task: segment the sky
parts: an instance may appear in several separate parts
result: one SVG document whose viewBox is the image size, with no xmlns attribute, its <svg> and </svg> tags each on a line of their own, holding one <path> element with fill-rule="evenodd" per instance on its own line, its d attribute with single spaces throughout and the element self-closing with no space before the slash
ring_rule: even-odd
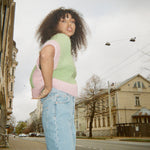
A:
<svg viewBox="0 0 150 150">
<path fill-rule="evenodd" d="M 38 100 L 31 99 L 31 89 L 29 81 L 29 77 L 37 59 L 40 48 L 35 36 L 36 31 L 41 22 L 44 18 L 51 10 L 59 8 L 59 7 L 72 8 L 80 12 L 85 20 L 90 30 L 90 34 L 88 36 L 88 47 L 84 52 L 80 52 L 76 61 L 78 89 L 79 95 L 85 85 L 87 80 L 94 74 L 98 75 L 104 82 L 116 83 L 121 82 L 137 74 L 140 74 L 146 78 L 150 73 L 150 63 L 149 65 L 150 57 L 150 12 L 150 0 L 77 0 L 14 0 L 16 4 L 14 34 L 14 39 L 16 42 L 16 46 L 18 50 L 17 57 L 18 65 L 15 72 L 14 98 L 13 103 L 13 113 L 17 121 L 26 121 L 29 117 L 29 113 L 33 111 L 36 108 Z M 130 39 L 136 37 L 136 42 L 130 42 Z M 106 41 L 110 43 L 110 47 L 105 45 Z"/>
</svg>

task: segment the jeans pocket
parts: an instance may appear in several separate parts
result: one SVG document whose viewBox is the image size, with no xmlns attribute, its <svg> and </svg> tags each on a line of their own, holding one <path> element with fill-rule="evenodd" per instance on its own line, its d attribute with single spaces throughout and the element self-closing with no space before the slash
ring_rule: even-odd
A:
<svg viewBox="0 0 150 150">
<path fill-rule="evenodd" d="M 53 89 L 52 89 L 47 96 L 41 99 L 41 100 L 42 105 L 46 99 L 47 101 L 51 96 L 55 94 L 53 91 Z"/>
<path fill-rule="evenodd" d="M 56 102 L 60 104 L 65 104 L 70 102 L 70 100 L 69 96 L 65 93 L 60 93 L 56 95 Z"/>
<path fill-rule="evenodd" d="M 48 95 L 47 96 L 41 99 L 41 103 L 43 104 L 46 99 L 47 99 Z"/>
</svg>

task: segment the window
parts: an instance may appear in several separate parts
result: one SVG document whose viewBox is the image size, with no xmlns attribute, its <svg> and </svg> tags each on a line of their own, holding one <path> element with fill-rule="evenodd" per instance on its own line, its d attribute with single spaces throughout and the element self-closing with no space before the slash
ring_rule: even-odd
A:
<svg viewBox="0 0 150 150">
<path fill-rule="evenodd" d="M 76 122 L 76 129 L 78 129 L 78 119 Z"/>
<path fill-rule="evenodd" d="M 78 108 L 76 108 L 75 111 L 75 117 L 78 118 Z"/>
<path fill-rule="evenodd" d="M 148 118 L 144 117 L 144 123 L 147 123 L 147 119 Z"/>
<path fill-rule="evenodd" d="M 136 123 L 138 123 L 138 118 L 136 118 Z"/>
<path fill-rule="evenodd" d="M 135 104 L 136 106 L 140 106 L 140 101 L 139 96 L 135 96 Z"/>
<path fill-rule="evenodd" d="M 12 69 L 12 76 L 14 76 L 14 66 Z"/>
<path fill-rule="evenodd" d="M 107 97 L 106 101 L 106 105 L 108 108 L 109 104 L 109 101 Z"/>
<path fill-rule="evenodd" d="M 139 81 L 137 81 L 136 83 L 135 81 L 133 88 L 145 88 L 145 86 L 143 82 Z"/>
<path fill-rule="evenodd" d="M 137 88 L 136 82 L 135 81 L 133 88 Z"/>
<path fill-rule="evenodd" d="M 113 126 L 115 126 L 116 122 L 116 116 L 114 114 L 113 119 Z"/>
<path fill-rule="evenodd" d="M 141 85 L 139 80 L 137 83 L 138 84 L 138 88 L 141 88 Z"/>
<path fill-rule="evenodd" d="M 143 83 L 142 81 L 142 88 L 146 88 L 145 87 Z"/>
<path fill-rule="evenodd" d="M 115 97 L 112 97 L 113 106 L 116 106 L 115 101 Z"/>
<path fill-rule="evenodd" d="M 13 82 L 11 82 L 11 91 L 13 91 Z"/>
<path fill-rule="evenodd" d="M 139 123 L 142 123 L 142 120 L 140 116 L 139 121 Z"/>
<path fill-rule="evenodd" d="M 101 121 L 99 116 L 98 121 L 98 127 L 101 127 Z"/>
<path fill-rule="evenodd" d="M 14 51 L 12 54 L 12 59 L 16 60 L 15 59 L 16 55 Z"/>
<path fill-rule="evenodd" d="M 103 118 L 103 127 L 105 127 L 105 118 Z"/>
<path fill-rule="evenodd" d="M 13 107 L 12 106 L 12 100 L 10 98 L 9 104 L 9 108 Z"/>
<path fill-rule="evenodd" d="M 148 117 L 148 123 L 150 123 L 150 117 Z"/>
<path fill-rule="evenodd" d="M 109 128 L 110 124 L 110 117 L 107 117 L 107 125 Z"/>
<path fill-rule="evenodd" d="M 87 118 L 87 128 L 89 128 L 89 118 Z"/>
<path fill-rule="evenodd" d="M 94 118 L 94 127 L 97 128 L 96 118 Z"/>
</svg>

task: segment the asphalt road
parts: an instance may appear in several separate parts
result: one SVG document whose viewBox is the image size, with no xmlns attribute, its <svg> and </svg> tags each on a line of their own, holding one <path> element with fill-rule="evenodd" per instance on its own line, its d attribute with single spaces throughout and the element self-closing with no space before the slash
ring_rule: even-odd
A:
<svg viewBox="0 0 150 150">
<path fill-rule="evenodd" d="M 150 143 L 138 142 L 131 142 L 119 141 L 103 140 L 85 140 L 77 139 L 76 150 L 150 150 Z"/>
<path fill-rule="evenodd" d="M 130 142 L 114 140 L 97 140 L 81 139 L 77 139 L 76 146 L 76 150 L 150 150 L 150 143 L 142 142 Z M 45 139 L 43 138 L 35 138 L 29 137 L 25 137 L 21 139 L 35 141 L 43 143 L 45 143 Z"/>
</svg>

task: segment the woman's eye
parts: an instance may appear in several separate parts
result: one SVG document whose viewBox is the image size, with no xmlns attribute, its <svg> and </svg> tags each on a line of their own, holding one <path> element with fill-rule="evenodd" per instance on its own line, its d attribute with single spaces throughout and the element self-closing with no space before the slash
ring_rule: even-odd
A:
<svg viewBox="0 0 150 150">
<path fill-rule="evenodd" d="M 61 20 L 61 22 L 67 22 L 65 20 Z"/>
<path fill-rule="evenodd" d="M 75 23 L 74 19 L 72 22 L 71 20 L 71 23 Z"/>
</svg>

